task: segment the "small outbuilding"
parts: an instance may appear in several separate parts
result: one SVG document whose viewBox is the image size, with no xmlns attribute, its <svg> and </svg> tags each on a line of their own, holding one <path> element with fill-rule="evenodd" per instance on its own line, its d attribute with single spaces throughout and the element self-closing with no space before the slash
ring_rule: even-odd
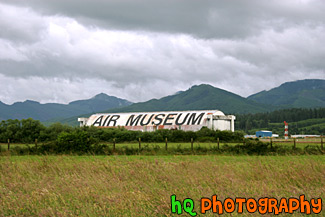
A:
<svg viewBox="0 0 325 217">
<path fill-rule="evenodd" d="M 272 137 L 272 132 L 270 131 L 257 131 L 256 133 L 256 137 L 259 138 Z"/>
</svg>

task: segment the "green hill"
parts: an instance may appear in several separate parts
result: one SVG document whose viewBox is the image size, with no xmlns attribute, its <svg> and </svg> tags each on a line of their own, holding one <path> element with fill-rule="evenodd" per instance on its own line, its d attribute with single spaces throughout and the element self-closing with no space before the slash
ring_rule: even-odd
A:
<svg viewBox="0 0 325 217">
<path fill-rule="evenodd" d="M 181 91 L 175 94 L 159 99 L 153 99 L 145 102 L 135 103 L 131 105 L 119 108 L 111 109 L 102 111 L 102 113 L 138 112 L 163 111 L 201 110 L 217 109 L 227 114 L 241 114 L 263 112 L 269 111 L 273 109 L 273 107 L 263 105 L 246 99 L 240 96 L 224 90 L 212 86 L 210 85 L 202 84 L 200 85 L 194 86 L 185 91 Z M 75 116 L 69 118 L 52 120 L 51 122 L 57 121 L 66 124 L 76 126 L 78 125 L 77 119 L 81 116 Z M 89 117 L 92 113 L 82 115 L 82 117 Z"/>
<path fill-rule="evenodd" d="M 191 87 L 191 88 L 185 91 L 159 99 L 153 99 L 146 102 L 136 103 L 126 107 L 114 109 L 106 110 L 103 112 L 137 112 L 160 111 L 185 110 L 200 110 L 215 109 L 220 110 L 225 113 L 230 114 L 252 113 L 263 112 L 271 110 L 270 106 L 266 106 L 246 99 L 240 96 L 224 90 L 212 86 L 210 85 L 202 84 L 200 85 Z"/>
<path fill-rule="evenodd" d="M 291 82 L 287 82 L 279 86 L 268 91 L 263 91 L 253 95 L 249 96 L 248 99 L 264 104 L 267 104 L 275 106 L 279 106 L 283 108 L 308 108 L 325 107 L 325 80 L 315 79 L 305 79 L 307 80 L 302 80 Z"/>
<path fill-rule="evenodd" d="M 91 99 L 75 101 L 68 104 L 64 104 L 52 103 L 41 104 L 38 102 L 28 100 L 24 102 L 19 102 L 9 105 L 0 102 L 0 120 L 15 119 L 24 119 L 31 118 L 42 121 L 47 121 L 53 119 L 66 118 L 87 113 L 92 113 L 101 111 L 106 109 L 119 107 L 126 106 L 132 104 L 129 101 L 115 97 L 106 95 L 102 93 L 97 95 Z"/>
</svg>

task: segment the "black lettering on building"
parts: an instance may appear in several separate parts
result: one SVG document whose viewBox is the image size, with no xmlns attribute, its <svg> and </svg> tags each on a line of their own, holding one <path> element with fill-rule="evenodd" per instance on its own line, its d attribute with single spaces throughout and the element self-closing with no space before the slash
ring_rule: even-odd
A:
<svg viewBox="0 0 325 217">
<path fill-rule="evenodd" d="M 107 115 L 107 116 L 104 121 L 102 125 L 103 126 L 105 127 L 106 126 L 106 122 L 107 122 L 110 116 L 111 115 Z"/>
<path fill-rule="evenodd" d="M 114 122 L 113 126 L 117 126 L 116 125 L 117 120 L 120 118 L 120 115 L 112 115 L 109 121 L 108 122 L 107 126 L 110 126 L 110 123 L 113 122 Z"/>
<path fill-rule="evenodd" d="M 175 124 L 178 125 L 183 125 L 186 121 L 190 113 L 187 113 L 185 117 L 184 117 L 182 122 L 179 122 L 180 118 L 183 114 L 184 113 L 180 113 L 176 119 Z"/>
<path fill-rule="evenodd" d="M 163 125 L 172 125 L 172 123 L 168 123 L 168 120 L 173 120 L 175 115 L 178 115 L 174 113 L 170 113 L 172 114 L 168 114 L 167 117 L 166 117 Z"/>
<path fill-rule="evenodd" d="M 101 126 L 102 121 L 103 117 L 103 115 L 101 115 L 101 116 L 97 118 L 97 119 L 93 124 L 93 126 L 95 126 L 97 125 L 95 124 L 99 124 L 96 126 L 100 126 Z"/>
<path fill-rule="evenodd" d="M 150 123 L 152 118 L 153 118 L 154 114 L 151 115 L 148 119 L 146 123 L 144 123 L 145 117 L 146 119 L 147 114 L 145 115 L 144 115 L 140 122 L 140 123 L 141 126 L 145 126 L 149 124 Z"/>
<path fill-rule="evenodd" d="M 159 114 L 155 117 L 154 121 L 151 123 L 154 125 L 160 125 L 162 122 L 163 121 L 163 117 L 165 117 L 165 114 Z M 159 122 L 154 122 L 155 121 L 157 120 Z M 158 116 L 163 116 L 161 118 Z"/>
<path fill-rule="evenodd" d="M 131 115 L 127 121 L 126 126 L 137 126 L 139 121 L 142 116 L 143 115 L 138 115 L 134 120 L 134 116 L 136 115 Z"/>
<path fill-rule="evenodd" d="M 203 117 L 205 113 L 201 113 L 198 117 L 195 118 L 195 117 L 197 113 L 193 113 L 189 116 L 188 123 L 186 124 L 191 125 L 196 125 L 194 124 L 198 125 L 200 124 Z"/>
</svg>

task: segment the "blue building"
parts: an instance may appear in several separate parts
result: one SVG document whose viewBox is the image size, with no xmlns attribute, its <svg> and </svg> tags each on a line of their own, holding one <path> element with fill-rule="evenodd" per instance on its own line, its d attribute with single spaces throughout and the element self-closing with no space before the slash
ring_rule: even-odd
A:
<svg viewBox="0 0 325 217">
<path fill-rule="evenodd" d="M 271 137 L 272 137 L 272 132 L 270 131 L 257 131 L 256 134 L 257 139 L 258 138 Z"/>
</svg>

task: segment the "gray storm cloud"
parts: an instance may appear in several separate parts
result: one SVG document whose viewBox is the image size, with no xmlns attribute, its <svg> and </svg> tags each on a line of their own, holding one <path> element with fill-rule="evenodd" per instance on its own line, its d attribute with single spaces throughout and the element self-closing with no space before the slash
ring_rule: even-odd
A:
<svg viewBox="0 0 325 217">
<path fill-rule="evenodd" d="M 43 102 L 68 102 L 72 100 L 90 97 L 98 93 L 103 92 L 133 101 L 142 101 L 167 95 L 189 88 L 193 84 L 206 83 L 246 96 L 262 90 L 268 89 L 287 81 L 310 78 L 318 78 L 325 79 L 324 63 L 325 49 L 323 43 L 325 39 L 324 11 L 325 5 L 324 1 L 211 1 L 180 0 L 176 1 L 128 0 L 94 1 L 38 1 L 0 0 L 0 81 L 5 90 L 0 93 L 0 100 L 9 103 L 19 100 L 31 99 Z"/>
</svg>

